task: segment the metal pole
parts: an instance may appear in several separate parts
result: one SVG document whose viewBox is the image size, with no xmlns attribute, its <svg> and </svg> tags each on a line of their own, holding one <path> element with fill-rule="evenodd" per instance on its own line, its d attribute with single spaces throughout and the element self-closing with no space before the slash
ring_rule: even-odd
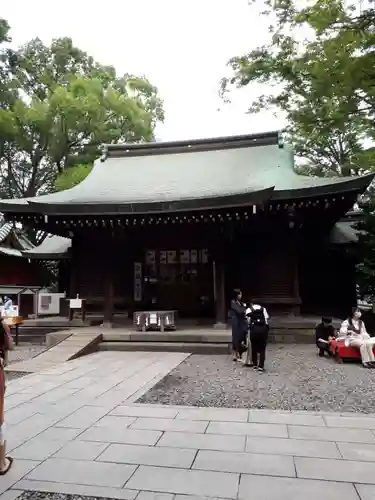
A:
<svg viewBox="0 0 375 500">
<path fill-rule="evenodd" d="M 15 341 L 16 346 L 20 345 L 19 344 L 19 326 L 18 322 L 15 326 L 16 330 Z"/>
</svg>

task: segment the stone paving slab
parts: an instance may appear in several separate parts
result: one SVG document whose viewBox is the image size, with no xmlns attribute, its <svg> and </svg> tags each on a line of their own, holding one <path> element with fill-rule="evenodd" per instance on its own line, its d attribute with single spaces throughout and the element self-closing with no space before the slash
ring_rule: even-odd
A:
<svg viewBox="0 0 375 500">
<path fill-rule="evenodd" d="M 328 458 L 341 458 L 340 452 L 338 447 L 339 445 L 334 442 L 326 442 L 309 440 L 260 437 L 247 437 L 246 446 L 246 451 L 251 453 L 264 454 L 270 454 L 274 453 L 279 455 L 307 457 Z"/>
<path fill-rule="evenodd" d="M 47 368 L 8 383 L 6 420 L 9 431 L 9 449 L 15 460 L 14 466 L 8 475 L 0 479 L 0 493 L 7 492 L 0 500 L 14 500 L 21 490 L 41 491 L 127 500 L 295 500 L 375 500 L 375 414 L 368 415 L 302 412 L 148 405 L 133 402 L 135 398 L 185 359 L 187 355 L 179 353 L 120 353 L 102 352 Z"/>
<path fill-rule="evenodd" d="M 205 471 L 182 469 L 174 469 L 162 467 L 139 466 L 139 467 L 132 477 L 127 483 L 126 487 L 132 489 L 141 489 L 158 492 L 177 493 L 190 495 L 215 496 L 219 498 L 236 498 L 238 489 L 239 474 L 235 474 Z"/>
<path fill-rule="evenodd" d="M 202 433 L 206 432 L 208 426 L 208 422 L 202 421 L 192 421 L 172 419 L 154 418 L 138 418 L 135 422 L 130 425 L 130 429 L 144 429 L 164 431 L 174 431 L 192 433 Z"/>
<path fill-rule="evenodd" d="M 256 423 L 281 424 L 297 425 L 310 426 L 326 426 L 326 422 L 323 416 L 317 415 L 294 414 L 287 412 L 283 413 L 279 412 L 266 412 L 262 410 L 250 410 L 249 415 L 249 421 Z"/>
<path fill-rule="evenodd" d="M 341 483 L 288 478 L 280 478 L 261 476 L 242 475 L 239 487 L 238 499 L 251 500 L 255 498 L 258 500 L 321 500 L 358 500 L 358 496 L 353 485 Z"/>
<path fill-rule="evenodd" d="M 111 444 L 100 456 L 97 460 L 105 462 L 122 463 L 141 465 L 158 466 L 185 468 L 189 469 L 192 465 L 198 452 L 194 449 L 170 448 L 161 448 L 149 446 L 133 445 Z"/>
<path fill-rule="evenodd" d="M 187 409 L 183 409 L 179 411 L 177 417 L 178 419 L 197 420 L 213 421 L 234 422 L 247 422 L 249 419 L 249 411 L 245 409 L 238 409 L 216 408 L 191 408 Z"/>
<path fill-rule="evenodd" d="M 338 449 L 342 457 L 347 460 L 366 461 L 375 462 L 375 445 L 362 443 L 337 443 Z"/>
<path fill-rule="evenodd" d="M 0 495 L 0 499 L 3 500 L 16 500 L 21 494 L 22 496 L 23 491 L 21 490 L 11 489 L 13 490 L 8 490 L 4 492 L 4 493 Z"/>
<path fill-rule="evenodd" d="M 49 458 L 31 471 L 26 477 L 26 479 L 37 480 L 46 480 L 54 482 L 58 482 L 78 484 L 90 486 L 98 486 L 122 488 L 127 481 L 133 474 L 137 467 L 132 465 L 104 463 L 92 461 L 73 460 L 54 458 Z"/>
<path fill-rule="evenodd" d="M 375 443 L 375 436 L 371 430 L 363 429 L 339 428 L 326 428 L 302 426 L 288 426 L 290 438 L 303 439 L 309 439 L 325 441 L 345 442 L 362 443 Z"/>
<path fill-rule="evenodd" d="M 351 417 L 329 416 L 325 416 L 324 418 L 327 426 L 330 427 L 339 428 L 341 427 L 359 429 L 375 429 L 375 418 L 359 417 Z"/>
<path fill-rule="evenodd" d="M 339 460 L 315 458 L 307 458 L 295 457 L 295 461 L 297 476 L 301 478 L 317 479 L 329 481 L 337 481 L 353 483 L 374 484 L 375 480 L 375 463 L 355 461 Z"/>
<path fill-rule="evenodd" d="M 365 485 L 357 485 L 356 488 L 358 493 L 361 500 L 373 500 L 375 497 L 375 486 Z"/>
<path fill-rule="evenodd" d="M 120 443 L 126 444 L 149 445 L 154 446 L 162 436 L 162 432 L 149 430 L 144 430 L 123 428 L 107 427 L 104 429 L 98 426 L 99 427 L 92 427 L 81 434 L 78 438 L 78 440 L 99 442 Z"/>
<path fill-rule="evenodd" d="M 39 462 L 35 461 L 27 460 L 15 460 L 15 461 L 11 469 L 6 476 L 2 476 L 0 483 L 0 494 L 1 494 L 13 486 L 28 473 L 37 466 L 38 466 Z"/>
<path fill-rule="evenodd" d="M 165 447 L 186 448 L 222 451 L 245 451 L 246 436 L 235 436 L 212 434 L 198 434 L 174 432 L 165 432 L 162 437 L 158 441 L 156 446 Z"/>
<path fill-rule="evenodd" d="M 126 428 L 137 421 L 137 417 L 126 417 L 109 415 L 105 415 L 105 416 L 93 424 L 94 427 L 109 427 Z"/>
<path fill-rule="evenodd" d="M 288 436 L 287 426 L 283 424 L 265 424 L 259 423 L 219 422 L 210 422 L 207 429 L 207 433 L 217 434 L 249 436 L 261 436 L 276 437 L 287 438 Z"/>
<path fill-rule="evenodd" d="M 110 443 L 77 441 L 70 441 L 66 443 L 58 449 L 58 451 L 54 453 L 54 457 L 58 458 L 80 460 L 84 460 L 93 461 L 99 457 L 110 445 Z M 125 463 L 130 463 L 128 462 L 122 462 Z M 111 460 L 107 460 L 108 462 Z"/>
<path fill-rule="evenodd" d="M 112 498 L 120 500 L 135 500 L 135 499 L 139 492 L 136 490 L 132 490 L 116 488 L 95 486 L 88 486 L 80 484 L 71 484 L 69 483 L 41 481 L 24 479 L 18 482 L 18 486 L 19 490 L 42 492 L 58 493 L 92 497 Z"/>
<path fill-rule="evenodd" d="M 205 450 L 199 450 L 193 465 L 194 469 L 223 472 L 230 472 L 248 474 L 257 474 L 273 476 L 295 477 L 296 475 L 293 457 L 274 455 L 262 455 L 247 453 L 222 452 Z"/>
<path fill-rule="evenodd" d="M 56 345 L 44 351 L 33 358 L 14 363 L 7 368 L 6 371 L 21 372 L 30 373 L 39 371 L 50 367 L 54 367 L 57 363 L 61 363 L 67 361 L 80 353 L 87 346 L 95 342 L 101 340 L 102 334 L 99 328 L 85 328 L 84 331 L 81 329 L 77 329 L 67 330 L 65 334 L 70 335 L 64 340 Z"/>
</svg>

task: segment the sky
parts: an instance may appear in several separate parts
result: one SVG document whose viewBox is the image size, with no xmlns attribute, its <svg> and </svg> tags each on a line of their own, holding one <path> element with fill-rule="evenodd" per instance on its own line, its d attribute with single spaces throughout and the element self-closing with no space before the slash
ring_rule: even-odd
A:
<svg viewBox="0 0 375 500">
<path fill-rule="evenodd" d="M 128 73 L 146 77 L 157 87 L 164 102 L 165 122 L 157 126 L 156 133 L 157 140 L 177 140 L 263 132 L 282 129 L 286 122 L 280 117 L 276 117 L 270 110 L 252 116 L 246 112 L 252 100 L 268 90 L 256 84 L 231 94 L 231 104 L 225 104 L 218 95 L 220 79 L 228 73 L 227 62 L 231 57 L 244 54 L 268 40 L 267 19 L 261 17 L 257 9 L 248 5 L 248 0 L 191 0 L 183 2 L 179 0 L 110 0 L 94 2 L 87 0 L 65 0 L 61 3 L 48 0 L 11 0 L 2 2 L 1 15 L 11 26 L 12 46 L 18 46 L 37 36 L 47 44 L 54 38 L 66 36 L 71 37 L 76 45 L 94 57 L 98 62 L 114 66 L 119 74 Z"/>
</svg>

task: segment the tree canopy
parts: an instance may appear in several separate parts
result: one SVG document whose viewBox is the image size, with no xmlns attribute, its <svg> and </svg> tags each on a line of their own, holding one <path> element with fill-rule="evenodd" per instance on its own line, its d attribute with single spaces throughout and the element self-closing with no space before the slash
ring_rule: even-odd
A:
<svg viewBox="0 0 375 500">
<path fill-rule="evenodd" d="M 118 77 L 114 68 L 101 65 L 85 52 L 76 47 L 70 38 L 56 39 L 48 46 L 37 38 L 14 51 L 7 48 L 9 40 L 9 27 L 5 20 L 0 20 L 0 72 L 0 193 L 4 197 L 18 197 L 33 196 L 53 190 L 57 176 L 67 169 L 78 169 L 76 174 L 72 172 L 60 178 L 59 186 L 71 179 L 73 184 L 82 171 L 82 165 L 91 165 L 94 159 L 100 155 L 100 147 L 106 143 L 151 141 L 154 137 L 154 129 L 157 122 L 163 120 L 163 106 L 157 90 L 146 78 L 127 74 Z"/>
<path fill-rule="evenodd" d="M 232 87 L 243 87 L 255 82 L 264 84 L 269 91 L 250 104 L 250 113 L 272 107 L 285 113 L 289 125 L 287 131 L 298 155 L 308 160 L 307 171 L 319 175 L 343 175 L 360 174 L 375 164 L 373 150 L 365 151 L 364 140 L 375 136 L 375 51 L 374 10 L 369 3 L 367 8 L 349 4 L 344 0 L 315 0 L 308 4 L 294 0 L 265 1 L 265 12 L 273 21 L 270 27 L 270 41 L 268 45 L 255 48 L 245 55 L 233 57 L 229 62 L 232 74 L 222 80 L 221 89 L 222 96 L 227 96 Z"/>
<path fill-rule="evenodd" d="M 73 167 L 65 169 L 57 175 L 55 182 L 55 191 L 62 191 L 68 189 L 77 185 L 85 179 L 92 169 L 92 165 L 88 164 L 80 164 Z"/>
</svg>

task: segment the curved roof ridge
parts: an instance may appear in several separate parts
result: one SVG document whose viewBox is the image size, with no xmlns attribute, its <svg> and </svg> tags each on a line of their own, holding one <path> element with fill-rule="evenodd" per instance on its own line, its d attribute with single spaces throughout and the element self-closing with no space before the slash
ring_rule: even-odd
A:
<svg viewBox="0 0 375 500">
<path fill-rule="evenodd" d="M 33 198 L 0 201 L 0 210 L 7 212 L 26 212 L 46 214 L 140 214 L 226 208 L 230 206 L 247 206 L 271 200 L 284 200 L 349 193 L 363 193 L 375 176 L 324 178 L 299 175 L 294 168 L 294 158 L 289 146 L 281 147 L 279 132 L 271 132 L 254 136 L 235 136 L 228 138 L 205 139 L 195 141 L 204 149 L 189 148 L 189 141 L 132 145 L 132 152 L 124 150 L 124 145 L 109 146 L 109 156 L 96 161 L 90 174 L 79 184 L 67 190 Z M 262 136 L 268 144 L 246 142 Z"/>
<path fill-rule="evenodd" d="M 72 240 L 61 236 L 48 234 L 41 244 L 37 246 L 32 249 L 26 250 L 22 252 L 22 256 L 26 258 L 46 260 L 56 260 L 61 259 L 68 258 L 69 254 L 69 250 L 72 244 Z"/>
<path fill-rule="evenodd" d="M 105 151 L 102 162 L 108 157 L 131 156 L 135 154 L 142 154 L 149 155 L 157 153 L 188 153 L 194 151 L 208 151 L 214 149 L 223 149 L 241 147 L 249 147 L 263 145 L 277 145 L 282 146 L 282 138 L 280 130 L 262 133 L 237 135 L 198 139 L 169 141 L 159 141 L 139 143 L 109 144 L 104 145 Z"/>
</svg>

